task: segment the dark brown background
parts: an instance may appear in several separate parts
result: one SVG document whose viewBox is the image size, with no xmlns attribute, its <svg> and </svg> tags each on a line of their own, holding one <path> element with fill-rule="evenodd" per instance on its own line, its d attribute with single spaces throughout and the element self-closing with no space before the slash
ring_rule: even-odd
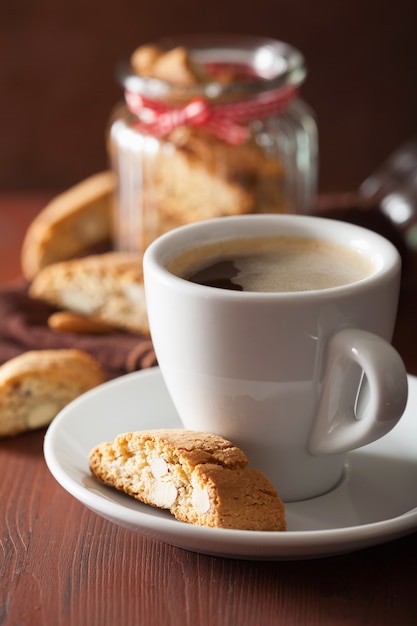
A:
<svg viewBox="0 0 417 626">
<path fill-rule="evenodd" d="M 105 143 L 105 126 L 111 110 L 122 93 L 114 78 L 116 65 L 128 57 L 137 45 L 167 35 L 220 32 L 259 35 L 282 39 L 298 47 L 306 55 L 309 73 L 302 95 L 317 113 L 320 137 L 320 191 L 353 190 L 396 146 L 417 132 L 417 6 L 415 0 L 315 0 L 257 0 L 245 2 L 241 0 L 57 0 L 2 0 L 0 11 L 0 190 L 62 189 L 107 166 Z"/>
</svg>

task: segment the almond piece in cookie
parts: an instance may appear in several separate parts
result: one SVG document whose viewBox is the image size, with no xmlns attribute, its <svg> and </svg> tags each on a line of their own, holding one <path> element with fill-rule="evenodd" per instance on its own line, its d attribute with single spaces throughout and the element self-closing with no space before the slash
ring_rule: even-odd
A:
<svg viewBox="0 0 417 626">
<path fill-rule="evenodd" d="M 136 49 L 131 56 L 130 61 L 134 73 L 140 76 L 146 76 L 158 79 L 179 87 L 187 87 L 208 81 L 208 76 L 202 65 L 196 63 L 192 58 L 188 50 L 184 46 L 179 46 L 166 51 L 154 45 L 145 45 Z"/>
<path fill-rule="evenodd" d="M 112 217 L 113 195 L 115 183 L 113 173 L 109 171 L 104 171 L 88 178 L 55 197 L 35 218 L 29 226 L 24 239 L 21 252 L 21 265 L 24 276 L 30 281 L 43 267 L 56 262 L 80 256 L 93 247 L 110 240 L 112 236 Z"/>
<path fill-rule="evenodd" d="M 138 75 L 152 77 L 154 64 L 162 54 L 161 50 L 158 46 L 150 44 L 146 44 L 135 49 L 130 58 L 130 62 L 133 72 Z"/>
<path fill-rule="evenodd" d="M 32 298 L 40 299 L 61 309 L 73 312 L 103 323 L 135 333 L 149 333 L 143 283 L 142 258 L 132 253 L 111 252 L 103 254 L 94 255 L 50 265 L 39 272 L 32 282 L 29 293 Z"/>
<path fill-rule="evenodd" d="M 83 351 L 72 349 L 59 349 L 55 350 L 35 350 L 24 353 L 4 363 L 0 368 L 0 437 L 9 437 L 25 431 L 36 429 L 48 425 L 61 409 L 78 396 L 105 381 L 105 376 L 99 364 L 88 354 Z"/>
<path fill-rule="evenodd" d="M 260 471 L 246 468 L 248 460 L 245 454 L 230 442 L 219 436 L 205 432 L 177 429 L 164 429 L 121 434 L 112 442 L 99 443 L 90 453 L 90 467 L 93 474 L 101 481 L 122 491 L 147 504 L 169 510 L 179 520 L 201 526 L 266 531 L 281 531 L 286 529 L 284 506 L 275 489 Z"/>
</svg>

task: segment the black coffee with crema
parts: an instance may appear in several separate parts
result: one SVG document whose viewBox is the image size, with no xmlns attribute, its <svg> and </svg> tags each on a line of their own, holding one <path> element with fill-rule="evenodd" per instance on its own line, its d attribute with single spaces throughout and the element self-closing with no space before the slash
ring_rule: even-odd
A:
<svg viewBox="0 0 417 626">
<path fill-rule="evenodd" d="M 188 251 L 180 255 L 169 264 L 168 269 L 178 276 L 195 283 L 223 289 L 258 292 L 285 292 L 306 291 L 331 288 L 359 281 L 372 274 L 375 269 L 370 259 L 360 252 L 345 246 L 319 239 L 299 237 L 274 236 L 251 238 L 239 238 L 206 245 Z"/>
</svg>

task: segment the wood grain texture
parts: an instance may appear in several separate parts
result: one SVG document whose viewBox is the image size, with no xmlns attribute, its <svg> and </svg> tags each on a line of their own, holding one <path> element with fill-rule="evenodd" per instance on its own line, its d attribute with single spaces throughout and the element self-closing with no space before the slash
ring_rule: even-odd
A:
<svg viewBox="0 0 417 626">
<path fill-rule="evenodd" d="M 122 625 L 171 626 L 222 626 L 226 624 L 252 625 L 307 624 L 312 626 L 359 625 L 412 625 L 415 617 L 415 597 L 417 535 L 364 551 L 320 560 L 270 563 L 233 560 L 200 555 L 178 549 L 123 529 L 91 513 L 58 486 L 46 469 L 42 456 L 43 431 L 0 443 L 0 462 L 3 474 L 0 491 L 2 505 L 1 540 L 2 556 L 0 568 L 1 592 L 0 625 L 7 626 L 32 623 L 60 626 Z"/>
<path fill-rule="evenodd" d="M 121 528 L 89 511 L 59 486 L 46 468 L 42 448 L 45 429 L 0 441 L 0 626 L 116 626 L 278 626 L 414 626 L 416 613 L 417 551 L 417 533 L 391 543 L 349 554 L 323 559 L 289 562 L 263 562 L 218 558 L 188 552 Z M 404 287 L 394 341 L 404 358 L 409 371 L 417 374 L 417 348 L 415 332 L 417 309 L 417 273 L 412 271 Z M 39 208 L 38 197 L 27 197 L 25 203 L 14 205 L 10 245 L 14 259 L 9 267 L 16 268 L 19 238 L 25 223 Z M 13 278 L 14 270 L 9 274 L 3 267 L 2 280 Z M 0 220 L 5 206 L 0 197 Z"/>
</svg>

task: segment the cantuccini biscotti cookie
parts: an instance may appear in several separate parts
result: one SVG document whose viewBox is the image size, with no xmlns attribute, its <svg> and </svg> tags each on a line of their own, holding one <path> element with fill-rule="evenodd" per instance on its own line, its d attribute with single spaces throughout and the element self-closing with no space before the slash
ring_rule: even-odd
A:
<svg viewBox="0 0 417 626">
<path fill-rule="evenodd" d="M 110 240 L 112 236 L 112 215 L 113 195 L 115 182 L 113 173 L 109 171 L 104 171 L 90 177 L 55 197 L 35 218 L 29 226 L 24 239 L 21 252 L 21 260 L 22 272 L 29 281 L 44 267 L 52 263 L 82 255 L 86 251 L 99 244 Z"/>
<path fill-rule="evenodd" d="M 268 154 L 253 141 L 249 141 L 237 146 L 228 145 L 201 129 L 182 126 L 172 131 L 164 144 L 155 156 L 155 179 L 157 183 L 156 193 L 160 206 L 162 217 L 179 220 L 183 223 L 209 218 L 260 212 L 283 212 L 282 181 L 284 174 L 283 165 L 274 154 Z"/>
<path fill-rule="evenodd" d="M 149 329 L 144 294 L 142 264 L 142 258 L 133 253 L 111 252 L 105 254 L 93 255 L 53 264 L 46 267 L 37 274 L 29 288 L 29 296 L 42 300 L 62 309 L 80 314 L 90 318 L 131 332 L 149 334 Z"/>
<path fill-rule="evenodd" d="M 206 134 L 199 144 L 207 144 L 207 152 L 211 155 L 209 159 L 202 159 L 196 146 L 198 131 L 194 131 L 189 137 L 185 146 L 176 146 L 167 140 L 154 157 L 155 195 L 159 209 L 162 223 L 166 220 L 168 224 L 172 222 L 182 224 L 210 218 L 250 213 L 254 210 L 253 173 L 247 179 L 243 170 L 238 175 L 234 166 L 234 151 L 240 152 L 240 148 L 225 147 L 221 142 L 214 140 Z"/>
<path fill-rule="evenodd" d="M 122 491 L 147 504 L 169 510 L 179 520 L 202 526 L 265 531 L 281 531 L 286 529 L 284 506 L 270 482 L 260 471 L 246 468 L 248 460 L 245 454 L 230 442 L 219 436 L 204 432 L 178 429 L 163 429 L 128 433 L 117 436 L 114 441 L 99 444 L 90 452 L 90 467 L 93 474 L 101 481 Z"/>
<path fill-rule="evenodd" d="M 59 349 L 57 350 L 35 350 L 26 352 L 4 363 L 0 368 L 0 437 L 8 437 L 49 424 L 59 411 L 71 401 L 83 393 L 105 381 L 105 376 L 99 364 L 89 355 L 83 351 L 72 349 Z"/>
</svg>

